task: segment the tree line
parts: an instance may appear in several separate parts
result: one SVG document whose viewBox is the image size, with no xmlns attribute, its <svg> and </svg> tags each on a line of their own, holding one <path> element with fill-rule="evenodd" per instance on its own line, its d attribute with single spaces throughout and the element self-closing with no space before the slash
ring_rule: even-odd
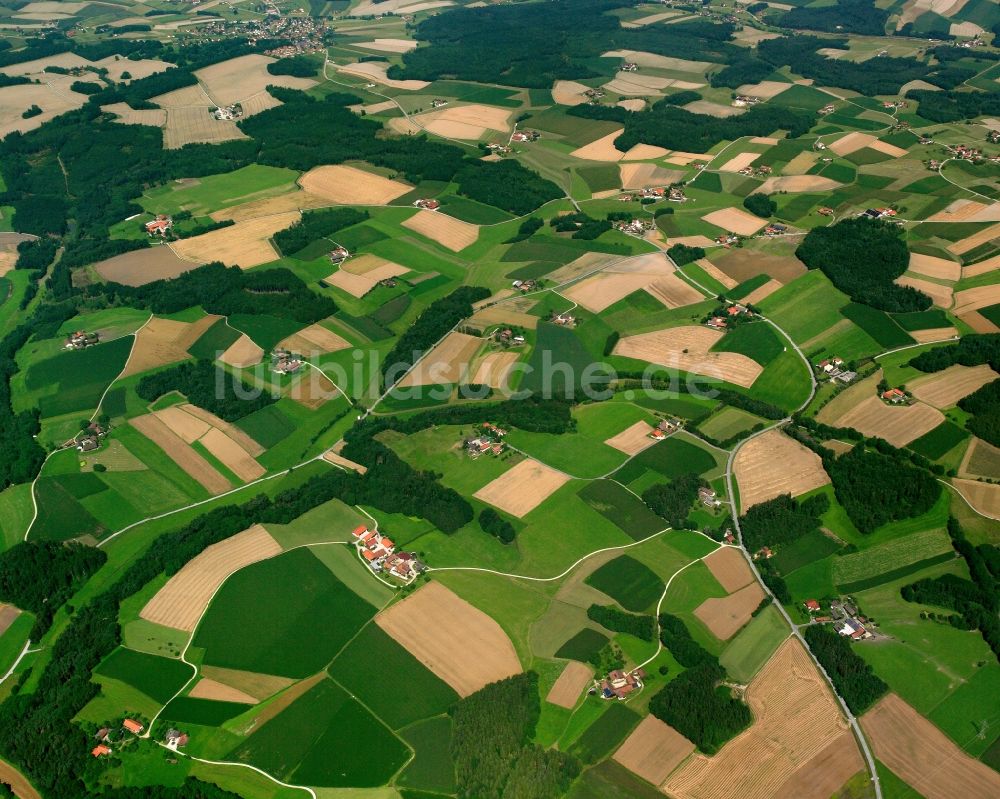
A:
<svg viewBox="0 0 1000 799">
<path fill-rule="evenodd" d="M 744 544 L 749 552 L 754 553 L 765 547 L 779 547 L 793 542 L 805 535 L 819 529 L 822 524 L 820 516 L 830 508 L 829 498 L 824 494 L 817 494 L 802 500 L 796 500 L 789 494 L 783 494 L 773 499 L 753 505 L 740 519 L 740 527 Z"/>
<path fill-rule="evenodd" d="M 587 615 L 589 619 L 612 631 L 631 635 L 645 641 L 652 641 L 655 633 L 655 621 L 653 616 L 646 614 L 638 614 L 627 612 L 610 605 L 603 605 L 591 604 L 587 610 Z"/>
<path fill-rule="evenodd" d="M 290 226 L 274 234 L 273 240 L 282 254 L 291 255 L 300 251 L 313 242 L 333 235 L 341 230 L 361 222 L 369 218 L 367 211 L 359 211 L 352 208 L 329 208 L 302 212 L 301 218 Z"/>
<path fill-rule="evenodd" d="M 225 421 L 235 422 L 277 401 L 271 393 L 259 390 L 246 384 L 237 376 L 217 367 L 210 360 L 204 359 L 193 363 L 185 362 L 142 377 L 136 387 L 136 395 L 150 403 L 175 390 L 187 398 L 190 403 L 214 414 Z"/>
<path fill-rule="evenodd" d="M 653 485 L 642 493 L 642 501 L 655 513 L 666 520 L 674 529 L 693 529 L 697 526 L 687 520 L 700 488 L 708 488 L 708 482 L 697 474 L 689 473 L 675 478 L 670 482 Z"/>
<path fill-rule="evenodd" d="M 847 638 L 840 635 L 827 625 L 812 624 L 805 628 L 804 636 L 810 649 L 829 676 L 836 690 L 854 715 L 861 715 L 888 691 L 888 685 L 876 675 L 869 664 L 853 650 Z"/>
</svg>

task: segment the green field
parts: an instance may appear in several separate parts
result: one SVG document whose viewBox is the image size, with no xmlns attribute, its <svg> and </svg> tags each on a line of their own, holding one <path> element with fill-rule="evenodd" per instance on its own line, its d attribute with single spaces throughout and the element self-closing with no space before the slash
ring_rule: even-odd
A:
<svg viewBox="0 0 1000 799">
<path fill-rule="evenodd" d="M 76 411 L 94 411 L 107 386 L 121 373 L 132 347 L 133 339 L 129 335 L 115 340 L 81 350 L 67 351 L 33 364 L 28 368 L 25 379 L 26 387 L 38 401 L 38 406 L 44 417 L 56 416 Z"/>
<path fill-rule="evenodd" d="M 608 643 L 609 638 L 603 634 L 591 628 L 584 628 L 567 640 L 555 653 L 555 657 L 559 658 L 570 659 L 586 662 Z"/>
<path fill-rule="evenodd" d="M 584 763 L 593 764 L 602 759 L 621 743 L 641 719 L 638 713 L 627 706 L 617 702 L 610 702 L 603 714 L 575 741 L 570 751 Z M 596 698 L 585 700 L 590 702 L 605 701 Z"/>
<path fill-rule="evenodd" d="M 628 555 L 621 555 L 600 567 L 588 576 L 585 581 L 589 585 L 605 593 L 627 610 L 638 612 L 646 611 L 657 602 L 663 592 L 663 583 L 659 576 L 645 565 Z"/>
<path fill-rule="evenodd" d="M 328 670 L 331 677 L 358 698 L 390 726 L 397 730 L 412 723 L 444 712 L 459 698 L 452 688 L 437 677 L 375 624 L 368 624 L 335 659 Z M 387 683 L 406 687 L 407 697 L 405 703 L 392 691 L 386 690 Z M 378 673 L 379 679 L 371 678 Z"/>
<path fill-rule="evenodd" d="M 944 530 L 937 529 L 916 533 L 887 542 L 856 553 L 844 555 L 834 558 L 833 575 L 836 582 L 844 591 L 864 590 L 861 584 L 941 555 L 953 553 L 950 538 Z"/>
<path fill-rule="evenodd" d="M 236 425 L 262 446 L 269 449 L 284 440 L 295 431 L 296 426 L 282 410 L 282 406 L 295 401 L 283 399 L 276 403 L 265 407 L 248 415 L 237 421 Z"/>
<path fill-rule="evenodd" d="M 663 793 L 638 777 L 615 761 L 609 759 L 592 768 L 586 770 L 571 789 L 567 799 L 662 799 Z"/>
<path fill-rule="evenodd" d="M 100 664 L 94 671 L 100 675 L 125 682 L 158 702 L 163 703 L 171 699 L 194 674 L 192 668 L 180 661 L 143 653 L 119 647 Z"/>
<path fill-rule="evenodd" d="M 788 574 L 813 562 L 828 556 L 842 548 L 842 544 L 818 530 L 814 530 L 798 537 L 795 541 L 781 546 L 774 556 L 772 561 L 782 574 Z"/>
<path fill-rule="evenodd" d="M 293 190 L 298 173 L 293 170 L 253 164 L 232 172 L 204 177 L 192 182 L 195 185 L 174 183 L 149 191 L 140 202 L 151 213 L 175 214 L 187 209 L 198 217 L 235 204 L 252 195 L 255 200 Z"/>
<path fill-rule="evenodd" d="M 717 441 L 722 442 L 750 430 L 757 425 L 763 423 L 763 419 L 747 412 L 730 406 L 724 406 L 707 419 L 698 424 L 699 431 Z"/>
<path fill-rule="evenodd" d="M 209 727 L 216 727 L 250 709 L 250 705 L 240 703 L 187 697 L 178 697 L 170 702 L 163 710 L 163 719 L 181 724 L 191 724 Z"/>
<path fill-rule="evenodd" d="M 699 444 L 693 443 L 693 439 L 687 439 L 675 435 L 641 452 L 612 477 L 620 482 L 629 483 L 641 476 L 647 468 L 671 480 L 682 475 L 691 473 L 704 474 L 717 468 L 717 459 Z"/>
<path fill-rule="evenodd" d="M 908 447 L 919 454 L 931 460 L 935 460 L 942 457 L 969 437 L 969 432 L 950 421 L 944 420 L 937 427 L 910 443 Z"/>
<path fill-rule="evenodd" d="M 455 791 L 455 769 L 450 752 L 452 725 L 450 718 L 446 716 L 439 716 L 410 726 L 400 733 L 402 737 L 415 753 L 414 759 L 409 763 L 397 780 L 398 785 L 426 791 L 437 791 L 448 795 Z"/>
<path fill-rule="evenodd" d="M 886 313 L 875 309 L 869 306 L 856 303 L 850 303 L 841 310 L 842 315 L 859 326 L 882 346 L 886 349 L 892 349 L 913 344 L 914 340 Z"/>
<path fill-rule="evenodd" d="M 789 636 L 789 628 L 777 609 L 772 606 L 767 608 L 756 616 L 729 641 L 720 657 L 720 663 L 735 680 L 746 684 L 755 675 L 778 647 Z"/>
<path fill-rule="evenodd" d="M 849 302 L 847 296 L 836 290 L 823 273 L 817 269 L 795 279 L 760 302 L 759 306 L 763 312 L 785 330 L 793 340 L 800 344 L 828 330 L 842 319 L 839 309 Z"/>
<path fill-rule="evenodd" d="M 307 549 L 297 549 L 272 559 L 253 564 L 231 576 L 216 595 L 195 634 L 193 644 L 205 649 L 204 664 L 300 678 L 314 674 L 328 664 L 339 649 L 352 638 L 375 613 L 375 609 L 348 589 Z M 253 618 L 255 624 L 247 625 L 245 620 Z M 268 602 L 260 601 L 266 593 Z"/>
<path fill-rule="evenodd" d="M 196 359 L 205 359 L 214 360 L 240 337 L 240 332 L 229 326 L 225 319 L 220 319 L 211 326 L 188 350 L 189 354 Z"/>
<path fill-rule="evenodd" d="M 732 352 L 745 355 L 765 367 L 781 354 L 785 348 L 783 342 L 770 325 L 764 322 L 752 322 L 739 325 L 730 331 L 717 343 L 711 348 L 715 352 Z"/>
<path fill-rule="evenodd" d="M 668 525 L 666 521 L 654 513 L 634 494 L 613 480 L 602 479 L 589 482 L 578 494 L 581 499 L 635 540 L 640 540 L 665 529 Z"/>
</svg>

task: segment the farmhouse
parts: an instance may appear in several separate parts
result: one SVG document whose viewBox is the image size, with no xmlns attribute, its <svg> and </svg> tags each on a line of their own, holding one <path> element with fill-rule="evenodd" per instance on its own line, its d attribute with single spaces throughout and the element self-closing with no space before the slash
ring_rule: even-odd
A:
<svg viewBox="0 0 1000 799">
<path fill-rule="evenodd" d="M 113 752 L 109 747 L 103 744 L 99 744 L 91 752 L 92 756 L 99 758 L 100 757 L 109 755 Z"/>
<path fill-rule="evenodd" d="M 698 497 L 700 502 L 706 507 L 712 509 L 719 508 L 722 503 L 717 497 L 716 491 L 707 487 L 698 488 Z"/>
<path fill-rule="evenodd" d="M 100 445 L 100 439 L 106 435 L 107 431 L 97 423 L 92 423 L 71 442 L 70 446 L 75 446 L 79 452 L 89 452 L 98 449 Z"/>
<path fill-rule="evenodd" d="M 682 188 L 678 187 L 670 187 L 667 198 L 670 202 L 686 202 L 688 198 L 686 196 Z"/>
<path fill-rule="evenodd" d="M 814 599 L 809 599 L 804 602 L 805 608 L 811 613 L 818 612 L 821 608 L 821 607 L 818 601 Z"/>
<path fill-rule="evenodd" d="M 834 112 L 835 108 L 834 104 L 829 104 L 819 109 L 818 113 L 823 116 L 828 115 Z"/>
<path fill-rule="evenodd" d="M 371 570 L 376 573 L 383 572 L 389 573 L 407 583 L 411 582 L 424 568 L 413 553 L 395 553 L 395 543 L 387 537 L 383 536 L 376 530 L 370 530 L 364 525 L 360 525 L 352 531 L 356 548 Z"/>
<path fill-rule="evenodd" d="M 437 210 L 440 206 L 440 202 L 435 199 L 426 198 L 416 199 L 413 205 L 418 208 L 432 211 Z"/>
<path fill-rule="evenodd" d="M 872 635 L 857 619 L 849 617 L 841 622 L 836 628 L 838 633 L 842 636 L 857 640 L 871 638 Z"/>
<path fill-rule="evenodd" d="M 625 72 L 638 72 L 638 65 L 634 62 L 630 62 L 626 61 L 621 64 L 618 70 Z"/>
<path fill-rule="evenodd" d="M 335 264 L 343 263 L 350 255 L 348 249 L 340 245 L 331 250 L 328 256 L 331 262 Z"/>
<path fill-rule="evenodd" d="M 165 738 L 165 743 L 168 748 L 175 751 L 180 747 L 186 746 L 189 741 L 189 736 L 173 728 L 172 728 L 167 731 Z"/>
<path fill-rule="evenodd" d="M 515 131 L 511 137 L 511 141 L 524 143 L 533 142 L 540 138 L 540 132 L 533 130 L 528 131 Z"/>
<path fill-rule="evenodd" d="M 293 374 L 300 370 L 303 364 L 302 360 L 286 350 L 278 349 L 273 351 L 271 356 L 272 364 L 271 370 L 278 374 Z"/>
<path fill-rule="evenodd" d="M 835 212 L 832 208 L 824 206 L 818 209 L 817 213 L 824 216 L 833 216 Z"/>
<path fill-rule="evenodd" d="M 88 333 L 84 331 L 76 331 L 67 338 L 64 348 L 77 350 L 87 348 L 85 347 L 96 345 L 99 341 L 99 334 L 95 333 Z"/>
<path fill-rule="evenodd" d="M 903 391 L 898 388 L 892 388 L 883 392 L 882 392 L 880 396 L 882 400 L 892 404 L 898 404 L 907 401 L 907 396 Z"/>
<path fill-rule="evenodd" d="M 146 223 L 145 228 L 148 235 L 158 235 L 162 237 L 166 235 L 173 227 L 172 217 L 160 214 L 156 219 Z"/>
<path fill-rule="evenodd" d="M 125 718 L 122 724 L 123 729 L 135 735 L 138 735 L 142 733 L 145 726 L 136 720 Z"/>
<path fill-rule="evenodd" d="M 639 668 L 634 671 L 627 673 L 621 670 L 613 670 L 608 673 L 606 678 L 599 683 L 600 697 L 606 700 L 611 699 L 623 700 L 636 691 L 642 689 L 643 685 L 642 680 L 645 676 L 644 670 Z"/>
</svg>

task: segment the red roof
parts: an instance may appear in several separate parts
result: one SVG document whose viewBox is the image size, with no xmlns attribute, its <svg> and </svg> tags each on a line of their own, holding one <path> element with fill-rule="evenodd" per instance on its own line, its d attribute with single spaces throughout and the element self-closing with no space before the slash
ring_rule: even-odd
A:
<svg viewBox="0 0 1000 799">
<path fill-rule="evenodd" d="M 131 719 L 125 719 L 123 722 L 123 727 L 130 732 L 137 734 L 143 732 L 144 726 L 140 723 Z"/>
<path fill-rule="evenodd" d="M 727 309 L 727 313 L 732 316 L 741 312 L 738 306 L 731 306 Z"/>
<path fill-rule="evenodd" d="M 376 560 L 378 556 L 370 550 L 363 550 L 362 553 L 366 560 L 371 561 Z"/>
<path fill-rule="evenodd" d="M 387 549 L 394 548 L 394 543 L 390 539 L 383 537 L 382 540 L 382 546 Z"/>
<path fill-rule="evenodd" d="M 100 744 L 92 750 L 92 756 L 97 757 L 105 756 L 111 754 L 112 750 L 108 747 L 102 744 Z"/>
<path fill-rule="evenodd" d="M 352 535 L 359 537 L 368 531 L 366 525 L 360 525 L 353 530 Z"/>
<path fill-rule="evenodd" d="M 805 600 L 805 607 L 811 611 L 815 611 L 819 610 L 821 606 L 817 601 L 813 599 Z"/>
</svg>

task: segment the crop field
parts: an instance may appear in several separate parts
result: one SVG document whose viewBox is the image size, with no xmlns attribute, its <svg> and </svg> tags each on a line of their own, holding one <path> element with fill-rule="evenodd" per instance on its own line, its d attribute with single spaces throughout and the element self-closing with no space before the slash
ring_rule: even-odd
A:
<svg viewBox="0 0 1000 799">
<path fill-rule="evenodd" d="M 374 615 L 375 609 L 348 589 L 308 550 L 298 549 L 242 569 L 227 580 L 215 596 L 194 634 L 194 645 L 205 649 L 204 663 L 208 665 L 300 678 L 314 674 L 332 660 L 333 655 Z M 260 602 L 261 592 L 266 590 L 271 598 L 265 605 Z M 249 618 L 255 619 L 255 624 L 249 628 L 244 621 Z"/>
<path fill-rule="evenodd" d="M 197 698 L 182 696 L 172 700 L 164 707 L 162 716 L 165 720 L 183 724 L 189 724 L 207 727 L 213 727 L 220 726 L 231 719 L 250 709 L 249 705 L 237 702 Z"/>
<path fill-rule="evenodd" d="M 634 612 L 643 612 L 649 609 L 659 598 L 663 590 L 663 582 L 655 573 L 642 563 L 627 555 L 622 555 L 598 568 L 586 578 L 586 583 L 611 597 L 625 609 Z"/>
<path fill-rule="evenodd" d="M 568 476 L 530 458 L 522 461 L 474 493 L 476 498 L 493 505 L 519 518 L 524 516 L 539 505 L 559 488 L 570 480 Z"/>
<path fill-rule="evenodd" d="M 939 410 L 920 402 L 907 406 L 889 406 L 872 393 L 839 418 L 834 424 L 843 427 L 852 427 L 868 436 L 876 436 L 884 439 L 896 447 L 903 447 L 937 427 L 945 419 Z"/>
<path fill-rule="evenodd" d="M 574 708 L 587 686 L 591 684 L 593 673 L 592 667 L 578 662 L 572 661 L 566 664 L 559 676 L 546 696 L 546 701 L 567 709 Z"/>
<path fill-rule="evenodd" d="M 755 504 L 769 500 L 786 493 L 797 496 L 831 482 L 823 469 L 820 457 L 801 444 L 775 428 L 753 438 L 740 448 L 734 462 L 734 470 L 740 493 L 741 510 L 744 512 Z"/>
<path fill-rule="evenodd" d="M 676 434 L 642 452 L 614 474 L 615 479 L 621 482 L 631 482 L 639 477 L 648 469 L 670 480 L 686 474 L 693 473 L 703 475 L 717 469 L 718 463 L 712 453 L 693 441 Z"/>
<path fill-rule="evenodd" d="M 659 786 L 694 750 L 694 745 L 675 730 L 658 719 L 650 715 L 645 718 L 618 749 L 613 756 L 614 760 L 649 782 Z"/>
<path fill-rule="evenodd" d="M 868 306 L 855 303 L 850 303 L 841 309 L 841 314 L 859 326 L 884 348 L 888 349 L 905 346 L 913 343 L 913 339 L 894 322 L 886 313 L 874 309 Z"/>
<path fill-rule="evenodd" d="M 612 522 L 633 539 L 640 540 L 665 529 L 668 525 L 666 521 L 654 513 L 635 495 L 615 481 L 602 479 L 589 482 L 577 495 L 596 511 Z"/>
<path fill-rule="evenodd" d="M 151 318 L 135 335 L 135 344 L 124 370 L 126 376 L 137 374 L 190 358 L 188 348 L 192 346 L 210 329 L 220 320 L 218 316 L 206 315 L 193 322 L 187 322 L 157 317 Z"/>
<path fill-rule="evenodd" d="M 94 267 L 97 273 L 105 280 L 131 286 L 139 286 L 161 279 L 171 279 L 198 266 L 197 264 L 181 259 L 166 244 L 145 249 L 136 250 L 100 261 Z"/>
<path fill-rule="evenodd" d="M 332 678 L 360 699 L 392 728 L 399 729 L 419 720 L 443 713 L 459 698 L 455 691 L 431 672 L 418 660 L 377 625 L 369 623 L 336 658 L 328 670 Z M 402 703 L 392 691 L 385 691 L 385 681 L 407 688 L 407 701 Z M 379 674 L 380 680 L 372 680 L 372 674 Z"/>
<path fill-rule="evenodd" d="M 994 370 L 985 364 L 973 367 L 958 365 L 951 366 L 939 372 L 908 382 L 907 387 L 919 400 L 940 409 L 944 409 L 953 406 L 961 399 L 1000 377 Z"/>
<path fill-rule="evenodd" d="M 857 585 L 885 575 L 890 575 L 897 570 L 909 567 L 942 554 L 952 552 L 951 540 L 944 530 L 929 530 L 897 539 L 866 549 L 862 552 L 844 555 L 834 559 L 834 580 L 845 591 L 864 590 Z M 890 576 L 885 582 L 895 578 Z"/>
<path fill-rule="evenodd" d="M 590 628 L 586 628 L 581 630 L 565 642 L 555 653 L 555 657 L 576 660 L 583 662 L 587 661 L 609 642 L 608 637 L 596 630 Z"/>
<path fill-rule="evenodd" d="M 738 681 L 748 683 L 757 673 L 781 644 L 789 635 L 789 629 L 780 614 L 775 608 L 769 607 L 755 617 L 727 644 L 720 657 L 720 662 L 731 676 Z"/>
<path fill-rule="evenodd" d="M 909 444 L 910 449 L 932 460 L 941 458 L 968 438 L 968 432 L 952 422 L 946 420 L 937 427 Z"/>
<path fill-rule="evenodd" d="M 719 640 L 728 640 L 734 635 L 750 620 L 751 616 L 765 596 L 764 590 L 756 581 L 722 598 L 710 597 L 694 610 L 694 614 L 710 631 Z"/>
<path fill-rule="evenodd" d="M 414 758 L 406 767 L 397 780 L 397 784 L 404 787 L 447 794 L 452 794 L 455 790 L 455 771 L 450 751 L 452 740 L 452 725 L 450 717 L 436 717 L 413 725 L 402 731 L 401 736 L 414 751 Z M 427 796 L 427 794 L 413 794 L 414 799 Z"/>
<path fill-rule="evenodd" d="M 814 530 L 801 535 L 792 542 L 782 545 L 771 560 L 782 574 L 789 575 L 816 561 L 821 560 L 839 551 L 843 547 L 839 541 L 819 530 Z"/>
<path fill-rule="evenodd" d="M 753 581 L 754 577 L 741 551 L 734 547 L 724 547 L 715 551 L 704 559 L 704 563 L 727 592 L 733 592 Z"/>
<path fill-rule="evenodd" d="M 240 333 L 227 325 L 225 319 L 218 319 L 192 344 L 186 349 L 193 358 L 215 360 L 221 353 L 225 353 L 240 337 Z"/>
<path fill-rule="evenodd" d="M 95 672 L 103 676 L 122 681 L 160 703 L 168 701 L 193 675 L 191 667 L 179 661 L 119 647 L 98 666 Z"/>
<path fill-rule="evenodd" d="M 724 406 L 698 425 L 698 430 L 716 440 L 722 442 L 749 430 L 762 422 L 761 418 L 742 410 L 729 406 Z"/>
<path fill-rule="evenodd" d="M 959 469 L 960 476 L 970 475 L 992 477 L 1000 477 L 1000 449 L 978 438 L 974 438 L 967 449 L 965 457 Z"/>
<path fill-rule="evenodd" d="M 104 391 L 123 369 L 131 351 L 133 342 L 132 337 L 126 336 L 110 342 L 101 344 L 78 351 L 67 351 L 33 364 L 27 370 L 25 384 L 36 400 L 43 416 L 57 416 L 75 411 L 94 410 Z"/>
</svg>

